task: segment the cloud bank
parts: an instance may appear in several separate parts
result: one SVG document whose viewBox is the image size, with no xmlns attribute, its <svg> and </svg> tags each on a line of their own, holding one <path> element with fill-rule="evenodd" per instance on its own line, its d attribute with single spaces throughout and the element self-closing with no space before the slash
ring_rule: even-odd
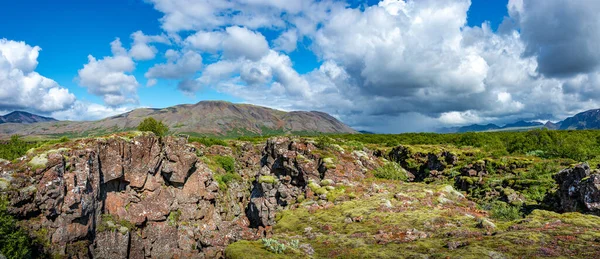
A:
<svg viewBox="0 0 600 259">
<path fill-rule="evenodd" d="M 381 132 L 428 131 L 438 127 L 482 123 L 505 123 L 520 120 L 559 119 L 587 109 L 600 107 L 600 49 L 596 46 L 600 39 L 600 3 L 592 0 L 572 1 L 550 0 L 510 0 L 507 5 L 508 13 L 498 30 L 493 30 L 487 22 L 474 27 L 467 25 L 468 12 L 471 4 L 470 0 L 383 0 L 372 6 L 354 6 L 338 0 L 302 1 L 260 0 L 196 1 L 179 0 L 148 0 L 150 4 L 163 15 L 160 21 L 164 33 L 160 35 L 146 35 L 140 31 L 132 33 L 130 50 L 125 49 L 117 38 L 112 44 L 112 56 L 97 58 L 92 56 L 79 72 L 79 84 L 93 94 L 101 97 L 108 108 L 115 109 L 138 103 L 137 90 L 139 83 L 132 74 L 138 62 L 145 62 L 164 55 L 165 62 L 156 62 L 144 74 L 150 87 L 164 80 L 176 81 L 178 89 L 187 95 L 194 95 L 202 89 L 213 89 L 251 103 L 287 110 L 321 110 L 334 115 L 355 128 Z M 0 80 L 17 82 L 38 76 L 34 71 L 39 48 L 23 44 L 25 50 L 10 50 L 0 58 Z M 76 102 L 74 96 L 51 80 L 38 79 L 35 95 L 47 98 L 46 102 L 27 103 L 28 98 L 17 95 L 12 103 L 45 111 L 63 110 Z M 313 69 L 301 73 L 297 71 L 292 56 L 302 54 L 311 51 L 318 61 Z M 168 46 L 164 53 L 159 53 L 156 44 Z M 11 109 L 5 102 L 0 104 L 0 109 Z"/>
</svg>

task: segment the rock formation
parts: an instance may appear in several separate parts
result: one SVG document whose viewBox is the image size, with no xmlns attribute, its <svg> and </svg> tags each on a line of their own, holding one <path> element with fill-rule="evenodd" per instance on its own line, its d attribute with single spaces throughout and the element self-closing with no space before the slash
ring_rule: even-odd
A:
<svg viewBox="0 0 600 259">
<path fill-rule="evenodd" d="M 598 215 L 600 215 L 600 173 L 596 170 L 592 171 L 587 163 L 583 163 L 572 168 L 565 169 L 553 176 L 559 186 L 557 193 L 560 205 L 560 210 L 566 212 L 580 211 Z"/>
<path fill-rule="evenodd" d="M 241 239 L 253 240 L 270 234 L 270 229 L 275 223 L 275 214 L 308 196 L 327 201 L 327 193 L 335 190 L 335 183 L 347 183 L 364 178 L 364 174 L 378 165 L 373 156 L 361 151 L 348 152 L 340 150 L 324 154 L 311 142 L 286 138 L 274 138 L 261 145 L 237 142 L 231 147 L 216 146 L 206 147 L 196 143 L 188 144 L 185 138 L 170 137 L 158 138 L 150 133 L 134 136 L 114 136 L 106 138 L 76 140 L 57 146 L 39 148 L 13 163 L 3 163 L 0 167 L 3 179 L 9 179 L 11 183 L 4 191 L 9 195 L 10 213 L 21 219 L 24 228 L 35 238 L 47 241 L 46 253 L 77 258 L 166 258 L 171 257 L 216 258 L 223 257 L 223 250 L 229 244 Z M 242 178 L 222 186 L 216 178 L 225 174 L 223 168 L 213 167 L 211 157 L 228 156 L 235 158 L 235 172 Z"/>
</svg>

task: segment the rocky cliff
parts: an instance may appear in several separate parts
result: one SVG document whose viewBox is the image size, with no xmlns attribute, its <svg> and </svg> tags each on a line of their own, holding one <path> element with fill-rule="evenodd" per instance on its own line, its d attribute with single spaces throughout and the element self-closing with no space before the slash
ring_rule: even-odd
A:
<svg viewBox="0 0 600 259">
<path fill-rule="evenodd" d="M 377 159 L 363 151 L 322 153 L 311 141 L 276 137 L 263 144 L 236 142 L 230 147 L 217 146 L 207 147 L 176 137 L 158 138 L 151 134 L 136 133 L 93 139 L 83 139 L 51 146 L 41 147 L 12 163 L 5 161 L 0 164 L 2 181 L 10 181 L 9 185 L 0 186 L 10 199 L 9 212 L 20 220 L 20 224 L 35 240 L 42 240 L 43 252 L 49 255 L 77 258 L 167 258 L 171 257 L 220 258 L 227 245 L 238 240 L 252 240 L 270 235 L 276 212 L 293 206 L 299 201 L 307 198 L 326 201 L 336 182 L 348 184 L 363 178 L 365 173 L 377 166 Z M 225 157 L 234 158 L 234 178 L 217 161 Z"/>
</svg>

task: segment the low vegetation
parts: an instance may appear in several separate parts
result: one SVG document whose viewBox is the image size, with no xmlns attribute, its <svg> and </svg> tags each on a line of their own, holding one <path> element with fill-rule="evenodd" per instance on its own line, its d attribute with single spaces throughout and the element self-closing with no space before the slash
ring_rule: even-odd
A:
<svg viewBox="0 0 600 259">
<path fill-rule="evenodd" d="M 156 135 L 161 137 L 166 135 L 168 133 L 169 129 L 162 121 L 158 121 L 151 117 L 147 117 L 149 118 L 146 118 L 138 125 L 137 130 L 142 131 L 148 131 L 152 132 Z"/>
<path fill-rule="evenodd" d="M 0 197 L 0 254 L 1 254 L 10 259 L 15 258 L 32 258 L 33 252 L 32 243 L 28 235 L 18 227 L 16 219 L 7 212 L 7 207 L 8 203 L 5 197 Z"/>
<path fill-rule="evenodd" d="M 578 213 L 552 213 L 557 185 L 552 176 L 562 169 L 585 160 L 595 169 L 600 162 L 600 131 L 564 131 L 534 130 L 526 132 L 495 132 L 452 134 L 415 133 L 391 135 L 336 134 L 308 137 L 307 143 L 315 143 L 316 149 L 310 154 L 297 155 L 295 162 L 310 161 L 315 155 L 326 170 L 338 170 L 349 164 L 373 163 L 359 184 L 334 181 L 329 179 L 307 181 L 305 188 L 310 191 L 294 200 L 291 207 L 277 212 L 273 235 L 268 238 L 251 241 L 239 241 L 227 247 L 225 254 L 227 258 L 244 258 L 249 255 L 264 258 L 395 258 L 400 254 L 406 257 L 456 258 L 481 258 L 565 256 L 593 258 L 600 254 L 600 218 Z M 264 141 L 264 136 L 258 136 L 227 140 L 216 138 L 191 136 L 188 141 L 200 143 L 205 147 L 227 146 L 232 155 L 217 155 L 199 147 L 198 157 L 210 168 L 221 191 L 230 192 L 234 183 L 244 180 L 237 171 L 243 172 L 242 164 L 233 157 L 239 157 L 239 139 L 247 141 Z M 0 252 L 9 258 L 21 258 L 31 256 L 29 237 L 16 227 L 16 220 L 6 213 L 6 204 L 0 204 Z M 69 138 L 40 142 L 27 142 L 16 136 L 0 147 L 0 157 L 13 160 L 26 154 L 29 149 L 59 142 L 68 142 Z M 103 217 L 98 231 L 114 231 L 136 228 L 131 223 Z M 140 126 L 139 131 L 151 131 L 160 136 L 165 136 L 169 129 L 160 122 L 148 117 Z M 284 180 L 272 175 L 261 175 L 252 179 L 259 183 L 276 185 Z M 177 227 L 182 211 L 171 211 L 167 219 L 168 224 Z M 401 144 L 406 152 L 396 157 L 390 155 L 391 150 Z M 43 157 L 34 156 L 23 162 L 33 168 Z M 304 249 L 314 253 L 309 257 Z"/>
<path fill-rule="evenodd" d="M 193 142 L 199 143 L 205 146 L 209 147 L 214 145 L 227 146 L 228 146 L 228 143 L 224 140 L 215 138 L 205 137 L 189 137 L 188 140 L 188 142 L 192 143 Z"/>
</svg>

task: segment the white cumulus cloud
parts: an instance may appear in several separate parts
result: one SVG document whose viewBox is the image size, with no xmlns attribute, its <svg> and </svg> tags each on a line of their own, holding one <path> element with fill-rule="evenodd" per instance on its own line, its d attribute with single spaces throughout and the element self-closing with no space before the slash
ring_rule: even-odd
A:
<svg viewBox="0 0 600 259">
<path fill-rule="evenodd" d="M 139 84 L 134 76 L 130 74 L 135 68 L 135 63 L 123 47 L 118 38 L 111 43 L 111 49 L 114 56 L 108 56 L 98 60 L 92 55 L 88 55 L 88 62 L 83 68 L 78 71 L 78 80 L 80 85 L 88 89 L 89 93 L 102 97 L 106 104 L 114 107 L 129 103 L 138 103 L 137 90 Z"/>
<path fill-rule="evenodd" d="M 20 42 L 6 39 L 0 39 L 0 110 L 11 110 L 24 109 L 44 113 L 66 109 L 74 103 L 76 98 L 69 90 L 61 86 L 53 80 L 45 77 L 34 71 L 38 64 L 37 59 L 41 48 L 37 46 L 32 47 L 24 42 Z"/>
</svg>

